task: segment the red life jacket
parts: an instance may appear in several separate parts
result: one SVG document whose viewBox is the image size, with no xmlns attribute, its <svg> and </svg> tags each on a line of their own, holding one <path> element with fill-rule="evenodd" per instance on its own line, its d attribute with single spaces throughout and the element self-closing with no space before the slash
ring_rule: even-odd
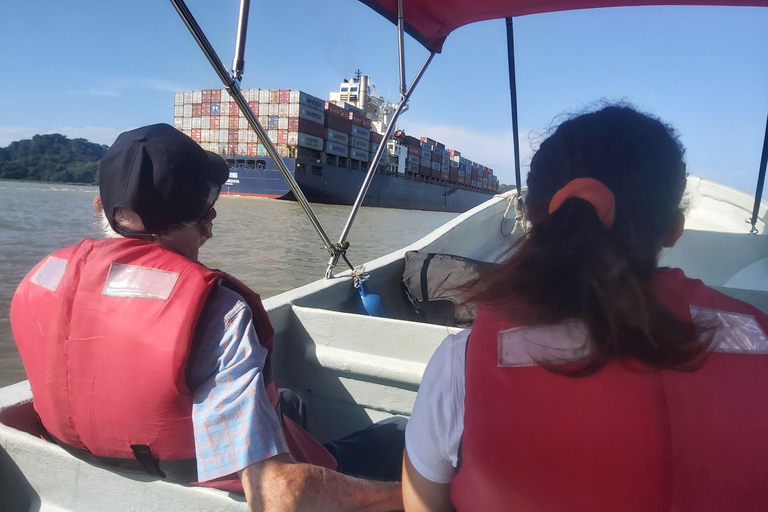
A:
<svg viewBox="0 0 768 512">
<path fill-rule="evenodd" d="M 544 355 L 576 355 L 586 333 L 581 324 L 528 328 L 513 325 L 483 310 L 473 325 L 467 349 L 465 410 L 460 469 L 452 483 L 451 496 L 457 511 L 682 511 L 765 510 L 768 503 L 768 371 L 768 317 L 752 307 L 710 289 L 699 281 L 686 278 L 680 270 L 660 271 L 655 284 L 659 298 L 679 317 L 691 320 L 691 309 L 726 321 L 713 342 L 718 348 L 696 372 L 650 371 L 639 364 L 612 362 L 590 377 L 574 378 L 557 375 L 535 364 Z"/>
<path fill-rule="evenodd" d="M 33 392 L 34 407 L 46 430 L 63 445 L 100 457 L 123 459 L 139 458 L 132 446 L 147 446 L 153 458 L 163 461 L 195 460 L 195 450 L 192 419 L 192 394 L 186 383 L 185 372 L 199 319 L 210 296 L 220 284 L 238 292 L 250 306 L 259 340 L 271 356 L 274 331 L 258 295 L 224 272 L 213 270 L 158 245 L 138 239 L 88 240 L 54 253 L 37 265 L 19 285 L 11 305 L 11 326 Z M 291 454 L 298 460 L 335 468 L 335 460 L 317 441 L 287 417 L 280 418 Z M 237 475 L 214 481 L 216 487 L 242 492 L 240 481 Z M 276 406 L 279 398 L 274 380 L 267 373 L 265 383 L 270 401 Z"/>
</svg>

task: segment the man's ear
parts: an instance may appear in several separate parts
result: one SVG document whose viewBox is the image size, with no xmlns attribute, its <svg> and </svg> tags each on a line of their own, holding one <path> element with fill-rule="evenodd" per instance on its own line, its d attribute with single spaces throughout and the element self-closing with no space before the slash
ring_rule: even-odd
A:
<svg viewBox="0 0 768 512">
<path fill-rule="evenodd" d="M 102 201 L 100 195 L 98 195 L 94 197 L 92 205 L 93 205 L 93 209 L 96 214 L 101 214 L 103 211 L 103 206 Z"/>
<path fill-rule="evenodd" d="M 685 217 L 682 212 L 678 212 L 676 220 L 662 236 L 659 241 L 659 248 L 669 248 L 673 247 L 682 235 L 684 231 L 685 221 Z"/>
</svg>

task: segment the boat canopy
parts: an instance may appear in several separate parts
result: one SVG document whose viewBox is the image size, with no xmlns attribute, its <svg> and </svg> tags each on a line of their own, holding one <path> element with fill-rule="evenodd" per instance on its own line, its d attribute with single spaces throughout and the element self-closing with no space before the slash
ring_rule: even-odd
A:
<svg viewBox="0 0 768 512">
<path fill-rule="evenodd" d="M 440 53 L 445 40 L 452 31 L 465 25 L 480 21 L 551 12 L 582 9 L 612 7 L 668 5 L 733 6 L 768 6 L 768 0 L 623 0 L 434 0 L 403 0 L 405 31 L 430 51 Z M 398 19 L 398 0 L 359 0 L 397 25 Z"/>
</svg>

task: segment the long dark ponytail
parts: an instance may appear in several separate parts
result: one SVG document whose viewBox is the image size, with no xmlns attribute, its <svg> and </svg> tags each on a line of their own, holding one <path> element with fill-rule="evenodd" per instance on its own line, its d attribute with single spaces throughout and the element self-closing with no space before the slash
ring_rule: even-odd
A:
<svg viewBox="0 0 768 512">
<path fill-rule="evenodd" d="M 529 234 L 499 266 L 488 271 L 471 287 L 470 298 L 515 322 L 529 325 L 552 324 L 573 319 L 584 321 L 590 334 L 588 356 L 575 370 L 569 365 L 565 371 L 549 364 L 550 369 L 576 376 L 592 374 L 613 359 L 637 359 L 654 368 L 694 369 L 707 348 L 698 338 L 704 328 L 677 318 L 654 295 L 651 284 L 662 239 L 682 217 L 681 203 L 686 178 L 682 147 L 671 129 L 658 120 L 624 106 L 612 106 L 565 121 L 543 142 L 531 162 L 526 207 L 533 226 Z M 553 195 L 576 178 L 593 178 L 608 187 L 615 197 L 615 220 L 609 228 L 601 221 L 593 205 L 577 197 L 568 198 L 550 215 L 549 208 Z"/>
</svg>

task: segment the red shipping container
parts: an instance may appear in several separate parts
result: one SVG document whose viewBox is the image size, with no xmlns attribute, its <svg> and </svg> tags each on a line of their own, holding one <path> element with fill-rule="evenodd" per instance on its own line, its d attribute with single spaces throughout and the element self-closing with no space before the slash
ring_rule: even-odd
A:
<svg viewBox="0 0 768 512">
<path fill-rule="evenodd" d="M 232 130 L 236 130 L 239 129 L 239 118 L 234 116 L 230 116 L 229 118 L 228 125 L 228 129 Z"/>
<path fill-rule="evenodd" d="M 203 91 L 202 89 L 202 103 L 210 103 L 211 101 L 211 90 L 204 89 Z"/>
<path fill-rule="evenodd" d="M 330 102 L 326 102 L 325 107 L 326 119 L 331 116 L 343 119 L 348 120 L 351 112 L 345 109 L 338 106 L 334 103 Z"/>
<path fill-rule="evenodd" d="M 449 178 L 449 173 L 447 172 L 442 172 L 441 170 L 440 178 L 444 180 L 448 180 Z"/>
<path fill-rule="evenodd" d="M 459 151 L 451 149 L 448 150 L 448 151 L 451 158 L 458 156 L 462 155 L 461 154 Z"/>
<path fill-rule="evenodd" d="M 220 128 L 220 116 L 211 116 L 210 119 L 210 124 L 209 128 L 212 130 L 219 130 Z"/>
<path fill-rule="evenodd" d="M 383 135 L 376 132 L 371 131 L 370 136 L 370 141 L 373 142 L 378 143 L 380 144 L 383 140 Z"/>
<path fill-rule="evenodd" d="M 233 103 L 229 103 L 229 116 L 238 116 L 240 111 L 238 106 L 236 103 L 232 102 Z"/>
<path fill-rule="evenodd" d="M 449 181 L 453 182 L 457 182 L 458 180 L 458 169 L 451 168 L 450 172 L 449 173 Z"/>
<path fill-rule="evenodd" d="M 288 130 L 278 130 L 277 137 L 277 144 L 287 144 L 288 142 Z"/>
<path fill-rule="evenodd" d="M 288 118 L 288 131 L 293 132 L 298 132 L 321 138 L 325 138 L 325 128 L 319 124 L 303 118 Z"/>
<path fill-rule="evenodd" d="M 431 168 L 426 166 L 420 166 L 419 169 L 419 174 L 425 176 L 430 176 L 431 172 Z"/>
<path fill-rule="evenodd" d="M 464 184 L 465 182 L 465 177 L 460 175 L 459 177 L 458 175 L 458 180 L 457 180 L 459 184 Z"/>
<path fill-rule="evenodd" d="M 221 90 L 219 89 L 213 89 L 215 90 L 211 90 L 211 100 L 209 100 L 213 103 L 220 103 L 221 101 Z"/>
<path fill-rule="evenodd" d="M 230 155 L 236 155 L 238 152 L 238 145 L 239 144 L 231 142 L 227 144 L 227 154 Z"/>
<path fill-rule="evenodd" d="M 195 128 L 191 129 L 191 138 L 196 142 L 201 142 L 201 129 L 200 129 Z"/>
<path fill-rule="evenodd" d="M 254 114 L 257 116 L 259 115 L 259 103 L 257 102 L 249 102 L 249 105 Z"/>
<path fill-rule="evenodd" d="M 407 146 L 408 150 L 408 154 L 418 156 L 420 157 L 421 153 L 421 151 L 420 147 L 416 146 Z"/>
<path fill-rule="evenodd" d="M 290 103 L 290 90 L 279 90 L 278 101 L 278 103 L 284 104 L 286 103 Z"/>
<path fill-rule="evenodd" d="M 349 120 L 354 124 L 367 129 L 370 129 L 371 123 L 370 119 L 369 119 L 363 115 L 356 112 L 349 112 Z"/>
<path fill-rule="evenodd" d="M 203 114 L 201 114 L 202 110 L 202 105 L 198 103 L 194 104 L 192 104 L 192 117 L 199 117 Z"/>
<path fill-rule="evenodd" d="M 434 178 L 440 178 L 441 176 L 441 170 L 439 169 L 430 169 L 431 175 Z"/>
<path fill-rule="evenodd" d="M 434 162 L 442 162 L 442 155 L 436 152 L 431 154 L 431 161 Z"/>
<path fill-rule="evenodd" d="M 342 119 L 338 117 L 330 116 L 325 116 L 325 126 L 329 128 L 342 133 L 349 134 L 350 130 L 350 121 L 346 119 Z"/>
<path fill-rule="evenodd" d="M 228 141 L 230 144 L 233 143 L 237 143 L 238 141 L 238 130 L 234 129 L 235 130 L 231 129 L 228 132 Z"/>
<path fill-rule="evenodd" d="M 211 106 L 210 102 L 203 102 L 202 104 L 201 115 L 204 116 L 209 116 L 210 114 Z"/>
<path fill-rule="evenodd" d="M 257 156 L 257 148 L 258 144 L 256 143 L 248 143 L 247 146 L 247 155 L 250 156 Z"/>
<path fill-rule="evenodd" d="M 436 141 L 430 138 L 426 137 L 422 137 L 421 136 L 420 141 L 423 142 L 430 144 L 435 145 L 438 143 Z"/>
</svg>

